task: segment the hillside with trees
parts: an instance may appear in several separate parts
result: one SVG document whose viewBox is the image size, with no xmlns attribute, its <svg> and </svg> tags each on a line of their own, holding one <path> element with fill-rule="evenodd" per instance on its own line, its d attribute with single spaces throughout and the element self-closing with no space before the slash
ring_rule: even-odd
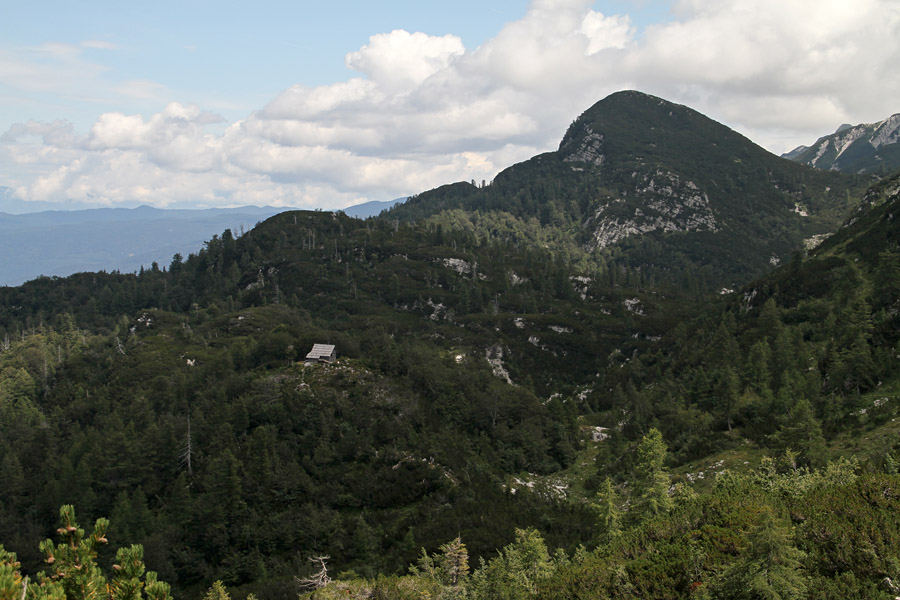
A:
<svg viewBox="0 0 900 600">
<path fill-rule="evenodd" d="M 478 189 L 462 183 L 429 195 L 447 194 L 446 211 L 403 219 L 399 212 L 366 221 L 324 212 L 288 212 L 274 216 L 241 236 L 227 229 L 196 253 L 131 274 L 98 272 L 40 279 L 0 291 L 0 589 L 0 597 L 96 597 L 56 586 L 67 563 L 49 537 L 84 550 L 85 590 L 131 589 L 129 597 L 242 598 L 526 598 L 892 598 L 900 594 L 900 475 L 900 381 L 896 364 L 900 345 L 899 175 L 856 195 L 848 184 L 839 204 L 823 203 L 818 228 L 852 205 L 842 227 L 809 253 L 795 245 L 789 262 L 724 294 L 709 292 L 723 272 L 678 259 L 650 266 L 636 261 L 635 247 L 665 249 L 718 232 L 657 232 L 617 241 L 596 255 L 563 229 L 459 202 L 462 193 L 485 199 L 500 183 Z M 337 347 L 337 362 L 305 365 L 304 356 L 317 342 Z M 564 166 L 577 183 L 586 171 L 552 158 L 545 184 Z M 753 248 L 735 275 L 768 258 Z M 697 250 L 726 265 L 729 257 L 702 243 Z M 96 527 L 90 535 L 75 525 L 73 511 Z M 602 125 L 590 111 L 580 122 L 596 133 Z M 562 196 L 533 198 L 540 212 Z M 810 232 L 784 229 L 786 245 Z M 565 138 L 581 149 L 577 127 Z M 408 209 L 426 205 L 424 193 Z"/>
</svg>

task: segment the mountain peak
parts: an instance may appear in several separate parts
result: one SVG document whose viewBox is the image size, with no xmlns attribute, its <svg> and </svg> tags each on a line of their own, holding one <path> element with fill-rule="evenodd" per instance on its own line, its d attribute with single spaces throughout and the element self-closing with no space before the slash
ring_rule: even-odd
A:
<svg viewBox="0 0 900 600">
<path fill-rule="evenodd" d="M 661 275 L 671 272 L 673 261 L 692 264 L 710 274 L 709 281 L 729 285 L 765 268 L 775 255 L 784 261 L 809 236 L 835 229 L 852 180 L 846 176 L 817 172 L 777 157 L 731 129 L 690 108 L 639 91 L 629 90 L 609 95 L 583 112 L 567 129 L 557 152 L 545 153 L 505 169 L 484 189 L 461 183 L 422 193 L 389 213 L 393 219 L 433 219 L 450 223 L 461 214 L 441 215 L 455 209 L 486 215 L 507 227 L 510 218 L 521 220 L 513 229 L 517 237 L 535 222 L 543 228 L 535 240 L 553 228 L 557 237 L 587 255 L 618 245 L 632 263 L 647 271 L 657 266 Z M 497 226 L 484 234 L 498 236 Z"/>
<path fill-rule="evenodd" d="M 582 162 L 600 165 L 612 154 L 640 162 L 662 162 L 671 167 L 683 161 L 685 151 L 707 161 L 721 162 L 724 156 L 733 152 L 750 153 L 759 158 L 768 153 L 731 129 L 688 107 L 637 91 L 628 90 L 615 93 L 597 102 L 578 117 L 568 129 L 559 147 L 561 158 L 567 162 Z"/>
<path fill-rule="evenodd" d="M 862 124 L 853 126 L 845 124 L 840 126 L 835 133 L 820 138 L 810 147 L 784 154 L 783 157 L 815 168 L 852 173 L 881 173 L 893 171 L 900 167 L 900 112 L 876 123 Z"/>
<path fill-rule="evenodd" d="M 599 122 L 634 119 L 648 116 L 660 107 L 664 109 L 668 106 L 675 107 L 680 106 L 636 90 L 626 90 L 614 93 L 599 101 L 586 110 L 570 125 L 559 146 L 560 151 L 573 147 L 573 144 L 581 144 L 585 137 L 595 137 L 594 126 Z"/>
</svg>

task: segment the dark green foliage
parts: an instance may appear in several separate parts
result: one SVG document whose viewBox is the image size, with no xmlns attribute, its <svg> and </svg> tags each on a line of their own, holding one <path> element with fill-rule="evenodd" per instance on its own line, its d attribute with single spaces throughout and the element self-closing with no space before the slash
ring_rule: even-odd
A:
<svg viewBox="0 0 900 600">
<path fill-rule="evenodd" d="M 499 488 L 506 472 L 549 473 L 569 465 L 581 443 L 572 408 L 557 401 L 543 403 L 537 395 L 556 377 L 575 381 L 596 370 L 596 362 L 626 331 L 618 325 L 600 338 L 553 332 L 548 326 L 589 331 L 572 313 L 583 305 L 549 285 L 521 296 L 508 282 L 511 268 L 533 283 L 566 267 L 535 251 L 522 258 L 477 245 L 457 233 L 445 236 L 469 248 L 460 260 L 478 267 L 478 273 L 458 273 L 441 261 L 459 256 L 450 249 L 422 247 L 418 230 L 318 213 L 280 215 L 237 241 L 226 235 L 184 260 L 174 260 L 170 270 L 100 278 L 112 297 L 122 293 L 124 314 L 110 305 L 102 312 L 74 303 L 70 314 L 50 319 L 53 303 L 91 284 L 81 277 L 41 281 L 6 291 L 4 331 L 12 332 L 9 349 L 0 353 L 3 375 L 0 462 L 9 481 L 0 504 L 0 538 L 16 549 L 29 570 L 38 559 L 27 547 L 57 503 L 72 502 L 88 514 L 114 514 L 118 538 L 142 542 L 148 562 L 183 593 L 216 579 L 242 586 L 273 581 L 282 594 L 296 572 L 295 553 L 329 553 L 336 568 L 357 568 L 361 574 L 402 571 L 420 544 L 432 549 L 453 534 L 462 533 L 476 558 L 508 541 L 514 528 L 543 523 L 557 527 L 553 543 L 571 546 L 590 537 L 582 525 L 591 518 L 586 507 L 525 494 L 515 497 Z M 336 343 L 342 362 L 335 366 L 301 368 L 297 363 L 316 342 Z M 514 381 L 525 379 L 528 385 L 511 386 L 494 375 L 483 357 L 496 346 Z M 464 316 L 453 310 L 460 289 L 481 290 L 481 308 Z M 536 348 L 512 321 L 518 314 L 540 328 L 546 349 Z M 523 313 L 518 300 L 545 305 L 548 314 Z M 383 281 L 400 281 L 393 298 L 383 297 Z M 587 313 L 607 321 L 599 300 Z M 552 371 L 532 368 L 550 358 L 559 367 Z M 412 530 L 416 544 L 399 543 Z"/>
<path fill-rule="evenodd" d="M 765 510 L 762 514 L 762 522 L 754 528 L 747 537 L 747 545 L 740 560 L 727 568 L 711 585 L 713 597 L 719 598 L 760 600 L 777 598 L 787 600 L 798 600 L 807 597 L 807 583 L 802 564 L 805 554 L 794 546 L 787 527 L 778 521 L 771 511 Z"/>
<path fill-rule="evenodd" d="M 74 507 L 65 504 L 59 511 L 59 527 L 56 531 L 61 541 L 58 545 L 47 539 L 39 545 L 46 563 L 51 567 L 50 573 L 41 571 L 31 583 L 27 575 L 23 577 L 15 554 L 6 552 L 0 544 L 0 600 L 17 600 L 27 598 L 31 600 L 140 600 L 145 597 L 151 600 L 167 600 L 171 597 L 169 585 L 158 580 L 156 572 L 146 571 L 143 561 L 143 548 L 139 545 L 119 548 L 116 554 L 116 562 L 112 567 L 112 577 L 108 579 L 98 561 L 99 550 L 107 543 L 106 532 L 109 522 L 103 518 L 98 519 L 90 535 L 80 528 L 75 520 Z"/>
<path fill-rule="evenodd" d="M 814 415 L 810 403 L 805 399 L 801 399 L 790 411 L 786 417 L 782 426 L 776 435 L 777 442 L 784 448 L 799 452 L 802 464 L 819 467 L 824 464 L 826 451 L 824 439 L 821 428 Z"/>
<path fill-rule="evenodd" d="M 84 274 L 0 291 L 0 540 L 17 554 L 21 573 L 35 573 L 43 559 L 34 549 L 60 504 L 76 504 L 84 515 L 113 515 L 113 539 L 142 544 L 143 558 L 124 546 L 121 562 L 145 562 L 185 596 L 198 597 L 216 580 L 241 592 L 284 600 L 296 594 L 294 578 L 309 575 L 308 557 L 329 555 L 333 574 L 351 571 L 366 579 L 335 583 L 320 592 L 399 597 L 470 595 L 474 597 L 687 597 L 716 579 L 743 582 L 787 535 L 788 517 L 795 526 L 790 542 L 807 554 L 781 553 L 802 563 L 807 588 L 867 594 L 881 577 L 896 577 L 895 476 L 857 476 L 846 465 L 815 471 L 831 458 L 833 438 L 885 424 L 896 415 L 897 289 L 885 279 L 897 271 L 896 181 L 872 189 L 866 211 L 822 247 L 730 296 L 708 297 L 691 293 L 722 274 L 673 267 L 666 275 L 630 263 L 621 249 L 587 259 L 559 228 L 576 227 L 595 183 L 580 171 L 577 195 L 556 194 L 550 176 L 572 166 L 548 155 L 535 162 L 542 175 L 528 194 L 496 197 L 515 219 L 473 211 L 445 213 L 456 225 L 387 219 L 363 221 L 326 213 L 284 213 L 237 239 L 227 232 L 193 255 L 139 274 Z M 711 493 L 694 494 L 681 475 L 672 488 L 668 470 L 725 449 L 782 455 L 750 475 L 722 474 Z M 561 494 L 541 477 L 584 466 L 593 473 L 592 500 Z M 473 202 L 528 173 L 515 167 L 484 190 L 465 185 L 444 191 L 449 208 L 458 193 Z M 579 419 L 612 435 L 598 445 L 594 465 L 575 462 L 585 447 Z M 900 448 L 888 440 L 862 464 L 869 472 L 891 472 Z M 335 343 L 341 359 L 335 365 L 299 365 L 313 343 Z M 400 577 L 423 549 L 445 577 Z M 538 481 L 533 492 L 510 489 L 513 476 Z M 136 566 L 121 584 L 126 596 L 141 576 Z M 767 513 L 776 515 L 766 537 L 754 538 Z M 689 115 L 673 112 L 675 136 Z M 657 240 L 651 251 L 662 257 L 672 247 Z M 462 566 L 463 545 L 471 566 L 468 578 Z M 528 242 L 543 234 L 548 249 Z"/>
<path fill-rule="evenodd" d="M 665 464 L 667 449 L 659 429 L 653 428 L 642 439 L 638 447 L 638 461 L 636 471 L 636 494 L 638 499 L 635 506 L 636 511 L 643 516 L 655 516 L 669 511 L 672 507 L 673 503 L 669 493 L 670 480 Z"/>
</svg>

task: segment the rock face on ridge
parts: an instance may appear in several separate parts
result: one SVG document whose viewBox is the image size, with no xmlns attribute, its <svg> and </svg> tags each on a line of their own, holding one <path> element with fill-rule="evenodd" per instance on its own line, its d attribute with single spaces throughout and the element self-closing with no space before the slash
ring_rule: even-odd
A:
<svg viewBox="0 0 900 600">
<path fill-rule="evenodd" d="M 852 126 L 843 125 L 833 134 L 819 138 L 811 147 L 802 146 L 782 156 L 799 163 L 826 170 L 833 170 L 851 173 L 864 173 L 887 174 L 900 168 L 900 112 L 877 123 Z"/>
<path fill-rule="evenodd" d="M 811 236 L 836 230 L 868 179 L 812 169 L 775 156 L 729 128 L 689 108 L 636 91 L 622 91 L 597 102 L 572 122 L 556 151 L 539 155 L 499 172 L 491 185 L 480 188 L 459 183 L 425 192 L 387 213 L 388 218 L 427 219 L 450 226 L 468 220 L 466 227 L 483 228 L 485 237 L 520 241 L 529 235 L 540 244 L 565 240 L 569 255 L 575 246 L 588 255 L 613 255 L 630 266 L 655 268 L 670 273 L 681 270 L 704 270 L 706 281 L 730 286 L 766 269 L 773 257 L 784 261 Z"/>
</svg>

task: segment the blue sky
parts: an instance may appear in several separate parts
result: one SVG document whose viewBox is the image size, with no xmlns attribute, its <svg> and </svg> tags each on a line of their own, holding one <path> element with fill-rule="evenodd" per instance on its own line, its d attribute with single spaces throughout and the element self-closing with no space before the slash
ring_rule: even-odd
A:
<svg viewBox="0 0 900 600">
<path fill-rule="evenodd" d="M 811 141 L 844 123 L 872 122 L 899 111 L 900 8 L 894 0 L 829 1 L 825 0 L 605 0 L 461 0 L 451 3 L 388 0 L 381 2 L 85 2 L 5 2 L 0 28 L 0 184 L 23 205 L 80 207 L 148 204 L 185 207 L 255 204 L 334 208 L 368 200 L 385 200 L 461 179 L 489 179 L 508 164 L 554 148 L 568 123 L 591 104 L 617 89 L 639 89 L 697 108 L 777 153 Z"/>
<path fill-rule="evenodd" d="M 351 75 L 343 57 L 364 45 L 372 34 L 401 29 L 433 35 L 453 34 L 460 37 L 467 48 L 475 48 L 498 32 L 504 24 L 522 17 L 529 3 L 522 0 L 457 0 L 451 3 L 412 0 L 320 2 L 300 1 L 223 2 L 169 1 L 141 4 L 126 2 L 8 2 L 0 28 L 1 46 L 39 64 L 52 65 L 59 59 L 47 45 L 67 45 L 80 51 L 80 60 L 97 66 L 99 78 L 114 91 L 97 95 L 74 84 L 66 90 L 37 90 L 26 95 L 0 80 L 0 127 L 5 128 L 17 121 L 66 119 L 88 128 L 100 113 L 111 111 L 151 113 L 160 109 L 160 100 L 168 93 L 168 99 L 210 107 L 230 121 L 241 119 L 292 84 L 325 85 L 345 80 Z M 669 2 L 657 1 L 610 0 L 594 4 L 597 9 L 609 14 L 628 13 L 637 28 L 669 19 Z"/>
<path fill-rule="evenodd" d="M 455 2 L 451 4 L 415 1 L 395 2 L 176 2 L 138 3 L 117 2 L 9 2 L 0 29 L 4 47 L 17 47 L 21 53 L 42 64 L 56 61 L 41 45 L 66 44 L 81 48 L 83 61 L 102 65 L 101 79 L 111 86 L 132 81 L 151 82 L 172 92 L 180 102 L 205 104 L 237 120 L 292 84 L 324 85 L 348 78 L 343 55 L 362 46 L 373 33 L 402 29 L 436 34 L 457 33 L 467 45 L 478 45 L 507 21 L 521 15 L 523 2 Z M 3 121 L 67 117 L 88 127 L 101 111 L 159 109 L 156 102 L 142 102 L 138 93 L 93 97 L 74 87 L 69 97 L 54 91 L 23 96 L 0 82 L 0 90 L 21 100 L 3 106 Z M 86 47 L 85 43 L 99 42 L 109 47 Z"/>
</svg>

